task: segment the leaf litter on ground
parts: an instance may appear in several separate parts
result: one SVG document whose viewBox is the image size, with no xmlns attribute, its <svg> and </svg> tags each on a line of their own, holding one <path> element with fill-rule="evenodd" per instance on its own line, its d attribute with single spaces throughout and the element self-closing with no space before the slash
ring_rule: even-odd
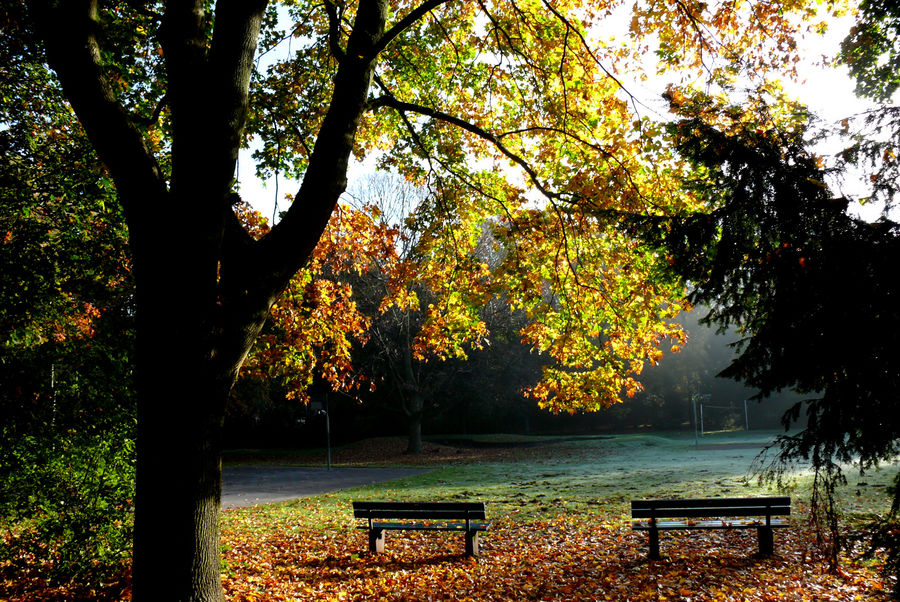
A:
<svg viewBox="0 0 900 602">
<path fill-rule="evenodd" d="M 326 532 L 305 526 L 294 530 L 272 529 L 267 537 L 244 537 L 245 530 L 226 530 L 225 583 L 229 601 L 276 600 L 676 600 L 768 601 L 783 600 L 889 600 L 886 584 L 871 567 L 847 562 L 841 575 L 830 574 L 813 544 L 814 537 L 804 523 L 776 535 L 777 555 L 759 559 L 755 534 L 743 530 L 694 533 L 666 533 L 662 539 L 663 561 L 646 561 L 646 535 L 632 532 L 621 520 L 608 520 L 600 515 L 562 514 L 548 520 L 523 522 L 507 518 L 498 519 L 484 538 L 481 557 L 474 559 L 463 556 L 461 535 L 409 532 L 389 535 L 384 554 L 368 554 L 366 532 L 352 529 Z"/>
<path fill-rule="evenodd" d="M 682 436 L 635 435 L 606 440 L 564 441 L 524 447 L 457 448 L 427 443 L 425 455 L 405 457 L 401 438 L 374 439 L 336 451 L 338 462 L 348 465 L 433 465 L 436 471 L 411 478 L 277 504 L 224 511 L 222 518 L 222 578 L 229 601 L 328 600 L 535 600 L 830 601 L 887 601 L 893 584 L 884 580 L 877 565 L 846 556 L 838 573 L 829 572 L 806 519 L 802 480 L 795 486 L 793 528 L 776 531 L 776 556 L 759 559 L 755 531 L 665 532 L 661 537 L 663 561 L 647 561 L 647 534 L 631 531 L 626 500 L 641 497 L 680 497 L 760 495 L 771 493 L 746 478 L 747 466 L 768 437 L 756 433 L 751 441 L 708 438 L 710 448 L 704 451 Z M 483 537 L 481 558 L 465 558 L 460 533 L 390 532 L 384 554 L 368 554 L 366 532 L 355 528 L 350 502 L 355 499 L 434 500 L 476 499 L 486 502 L 492 527 Z M 105 591 L 80 591 L 76 586 L 50 588 L 41 582 L 39 566 L 23 575 L 0 570 L 0 600 L 129 600 L 130 586 L 127 571 Z M 878 505 L 877 488 L 853 481 L 848 505 L 867 508 Z M 316 459 L 316 455 L 282 456 L 270 461 L 294 464 L 297 457 Z M 898 468 L 892 464 L 880 478 L 887 481 Z"/>
</svg>

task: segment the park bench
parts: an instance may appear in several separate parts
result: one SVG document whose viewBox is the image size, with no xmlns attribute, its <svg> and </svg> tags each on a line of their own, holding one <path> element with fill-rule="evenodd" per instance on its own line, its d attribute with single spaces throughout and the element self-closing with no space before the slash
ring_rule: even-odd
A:
<svg viewBox="0 0 900 602">
<path fill-rule="evenodd" d="M 768 556 L 774 553 L 773 529 L 789 527 L 789 521 L 785 517 L 790 515 L 790 497 L 756 497 L 749 498 L 675 499 L 651 500 L 636 500 L 631 502 L 632 529 L 649 532 L 649 560 L 660 560 L 659 545 L 659 531 L 667 530 L 744 529 L 757 529 L 760 556 Z"/>
<path fill-rule="evenodd" d="M 478 502 L 353 502 L 354 517 L 367 522 L 357 527 L 368 530 L 369 551 L 375 553 L 384 551 L 385 532 L 389 530 L 460 531 L 465 532 L 465 548 L 467 556 L 479 556 L 479 534 L 491 525 L 483 521 L 486 517 L 484 503 Z"/>
</svg>

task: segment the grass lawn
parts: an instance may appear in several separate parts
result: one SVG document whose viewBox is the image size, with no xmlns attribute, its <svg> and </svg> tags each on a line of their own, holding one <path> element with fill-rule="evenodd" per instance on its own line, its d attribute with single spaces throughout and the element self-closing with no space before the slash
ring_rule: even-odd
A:
<svg viewBox="0 0 900 602">
<path fill-rule="evenodd" d="M 421 457 L 402 456 L 402 440 L 369 441 L 334 451 L 335 462 L 351 465 L 433 465 L 435 471 L 407 479 L 278 504 L 223 512 L 223 578 L 229 600 L 738 600 L 885 600 L 892 584 L 884 582 L 875 567 L 848 557 L 837 575 L 828 573 L 805 519 L 810 475 L 798 472 L 786 493 L 794 498 L 795 528 L 776 531 L 776 557 L 756 559 L 756 533 L 729 531 L 664 533 L 661 538 L 663 561 L 646 562 L 646 535 L 630 531 L 628 501 L 640 498 L 768 495 L 781 492 L 761 485 L 749 474 L 754 458 L 775 433 L 747 432 L 704 436 L 697 447 L 692 434 L 621 435 L 608 438 L 542 440 L 543 445 L 518 447 L 523 438 L 489 438 L 493 443 L 507 441 L 512 447 L 454 448 L 450 437 L 441 437 L 442 445 L 429 444 Z M 379 499 L 404 501 L 479 500 L 486 503 L 493 526 L 483 539 L 482 556 L 476 560 L 463 557 L 462 535 L 441 533 L 388 533 L 385 554 L 367 555 L 365 532 L 355 529 L 350 501 Z M 849 527 L 859 515 L 887 510 L 886 485 L 899 468 L 894 464 L 851 481 L 841 493 Z M 269 454 L 266 462 L 321 463 L 321 455 Z M 246 452 L 231 460 L 252 462 L 255 456 Z"/>
</svg>

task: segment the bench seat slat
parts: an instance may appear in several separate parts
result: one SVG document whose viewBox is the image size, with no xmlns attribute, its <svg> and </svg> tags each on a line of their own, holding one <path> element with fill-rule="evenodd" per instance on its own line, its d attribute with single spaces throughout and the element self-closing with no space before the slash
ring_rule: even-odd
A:
<svg viewBox="0 0 900 602">
<path fill-rule="evenodd" d="M 721 529 L 726 528 L 731 529 L 769 527 L 774 528 L 789 527 L 790 523 L 787 519 L 773 518 L 767 526 L 765 520 L 736 519 L 692 521 L 666 520 L 657 520 L 655 529 L 662 530 L 712 529 Z M 634 530 L 652 530 L 649 521 L 633 521 L 632 526 Z"/>
<path fill-rule="evenodd" d="M 373 502 L 353 502 L 354 509 L 373 511 L 403 509 L 426 510 L 445 510 L 450 511 L 479 510 L 483 510 L 484 506 L 484 502 Z"/>
<path fill-rule="evenodd" d="M 448 511 L 409 510 L 383 510 L 370 512 L 357 510 L 354 513 L 355 518 L 370 519 L 423 519 L 446 520 L 464 520 L 468 518 L 471 520 L 486 519 L 484 510 L 470 512 Z"/>
<path fill-rule="evenodd" d="M 466 520 L 482 520 L 486 518 L 485 509 L 483 502 L 413 502 L 409 503 L 387 502 L 353 502 L 354 518 L 363 519 L 407 519 Z"/>
</svg>

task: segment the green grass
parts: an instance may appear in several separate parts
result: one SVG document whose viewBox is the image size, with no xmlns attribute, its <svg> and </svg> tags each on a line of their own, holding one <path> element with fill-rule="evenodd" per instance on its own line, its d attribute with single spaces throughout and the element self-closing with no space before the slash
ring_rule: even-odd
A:
<svg viewBox="0 0 900 602">
<path fill-rule="evenodd" d="M 698 449 L 692 433 L 621 434 L 610 438 L 568 441 L 552 444 L 559 451 L 539 458 L 527 457 L 512 461 L 489 461 L 442 467 L 424 475 L 248 510 L 258 518 L 262 512 L 268 522 L 292 521 L 328 529 L 353 527 L 351 500 L 481 500 L 487 503 L 489 515 L 496 518 L 504 516 L 526 521 L 550 518 L 562 512 L 602 516 L 603 520 L 627 521 L 630 500 L 651 497 L 735 497 L 784 493 L 792 495 L 799 507 L 809 499 L 810 471 L 797 471 L 785 491 L 760 483 L 750 472 L 758 452 L 776 436 L 775 432 L 750 431 L 703 436 Z M 889 508 L 887 485 L 899 470 L 896 462 L 859 478 L 851 468 L 847 472 L 850 483 L 840 491 L 843 508 L 852 516 L 884 512 Z M 226 513 L 225 520 L 237 520 L 237 514 Z"/>
</svg>

